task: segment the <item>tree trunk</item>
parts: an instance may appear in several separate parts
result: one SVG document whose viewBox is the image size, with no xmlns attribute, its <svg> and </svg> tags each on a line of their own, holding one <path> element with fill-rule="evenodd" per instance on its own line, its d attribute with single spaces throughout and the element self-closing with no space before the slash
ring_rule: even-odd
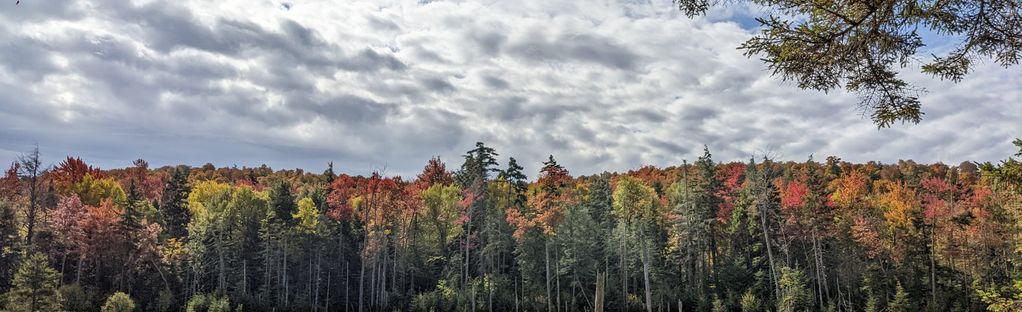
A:
<svg viewBox="0 0 1022 312">
<path fill-rule="evenodd" d="M 595 301 L 594 312 L 604 312 L 604 291 L 606 280 L 606 272 L 600 273 L 598 271 L 597 275 L 595 297 Z"/>
<path fill-rule="evenodd" d="M 932 311 L 936 306 L 937 297 L 936 296 L 935 259 L 935 250 L 933 241 L 933 234 L 931 231 L 931 236 L 930 253 L 929 257 L 930 263 L 931 297 L 931 305 L 930 310 Z"/>
<path fill-rule="evenodd" d="M 773 286 L 773 296 L 777 297 L 776 296 L 779 292 L 779 282 L 776 273 L 774 257 L 773 258 L 771 243 L 768 234 L 768 232 L 765 207 L 760 207 L 760 215 L 761 231 L 763 236 L 763 240 L 766 247 L 768 257 L 770 274 L 771 283 Z"/>
<path fill-rule="evenodd" d="M 621 310 L 626 309 L 627 305 L 628 292 L 627 289 L 627 270 L 625 258 L 624 243 L 624 239 L 621 239 L 619 246 L 620 246 L 619 252 L 620 258 L 620 276 L 622 284 L 622 297 Z"/>
<path fill-rule="evenodd" d="M 358 311 L 361 312 L 365 311 L 363 303 L 364 293 L 365 272 L 366 270 L 366 262 L 363 258 L 363 261 L 360 261 L 360 275 L 359 280 L 358 303 Z"/>
<path fill-rule="evenodd" d="M 349 311 L 350 301 L 349 290 L 350 292 L 350 262 L 345 260 L 345 281 L 344 285 L 345 289 L 345 297 L 344 301 L 345 311 L 347 312 Z"/>
<path fill-rule="evenodd" d="M 645 294 L 646 312 L 652 312 L 651 291 L 651 285 L 649 277 L 649 260 L 648 249 L 644 247 L 641 253 L 643 265 L 643 269 L 644 287 Z"/>
<path fill-rule="evenodd" d="M 284 289 L 284 304 L 287 305 L 289 304 L 289 288 L 287 270 L 288 265 L 287 260 L 287 249 L 288 245 L 285 237 L 284 241 L 283 252 L 283 268 L 282 273 Z"/>
<path fill-rule="evenodd" d="M 560 252 L 558 252 L 557 260 L 555 263 L 555 267 L 554 276 L 556 283 L 556 298 L 557 312 L 561 311 L 561 296 L 560 281 L 559 268 L 560 256 Z"/>
<path fill-rule="evenodd" d="M 552 301 L 551 286 L 551 274 L 550 270 L 549 247 L 549 242 L 545 242 L 545 257 L 546 279 L 546 300 L 548 311 L 549 312 L 553 311 L 553 306 L 551 305 Z"/>
<path fill-rule="evenodd" d="M 85 256 L 79 255 L 76 276 L 76 285 L 77 283 L 80 287 L 80 283 L 82 268 L 84 261 Z"/>
</svg>

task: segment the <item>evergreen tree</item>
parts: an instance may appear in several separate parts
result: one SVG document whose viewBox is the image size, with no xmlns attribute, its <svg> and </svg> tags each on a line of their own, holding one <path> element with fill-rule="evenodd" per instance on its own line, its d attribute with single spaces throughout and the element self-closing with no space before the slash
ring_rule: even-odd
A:
<svg viewBox="0 0 1022 312">
<path fill-rule="evenodd" d="M 322 173 L 323 180 L 327 185 L 331 184 L 336 178 L 337 177 L 334 171 L 334 167 L 333 162 L 329 162 L 328 164 L 328 168 Z"/>
<path fill-rule="evenodd" d="M 894 298 L 888 302 L 887 312 L 903 312 L 912 311 L 912 307 L 909 300 L 909 295 L 903 287 L 900 282 L 897 282 L 896 285 Z"/>
<path fill-rule="evenodd" d="M 292 215 L 296 212 L 297 208 L 296 200 L 292 190 L 292 185 L 288 181 L 282 180 L 277 180 L 272 183 L 269 193 L 271 210 L 275 213 L 276 219 L 286 224 L 292 224 L 293 220 Z"/>
<path fill-rule="evenodd" d="M 14 208 L 4 199 L 0 199 L 0 294 L 9 288 L 17 263 L 18 248 L 17 244 L 19 239 L 17 230 L 18 230 Z"/>
<path fill-rule="evenodd" d="M 191 190 L 188 182 L 188 178 L 190 171 L 188 167 L 183 165 L 175 167 L 171 172 L 169 179 L 165 185 L 159 204 L 159 211 L 163 218 L 163 227 L 169 236 L 175 238 L 182 239 L 188 236 L 187 227 L 190 220 L 190 214 L 188 210 L 187 203 L 188 197 Z"/>
<path fill-rule="evenodd" d="M 721 187 L 721 183 L 717 177 L 715 167 L 708 149 L 704 146 L 704 153 L 691 168 L 687 163 L 683 165 L 681 176 L 667 191 L 667 196 L 673 212 L 680 217 L 673 224 L 672 232 L 674 245 L 678 247 L 672 258 L 680 268 L 685 287 L 684 293 L 701 305 L 713 303 L 711 296 L 716 289 L 718 262 L 717 245 L 718 228 L 717 213 L 721 202 L 717 194 Z"/>
<path fill-rule="evenodd" d="M 57 271 L 49 267 L 47 256 L 41 253 L 35 253 L 26 259 L 19 268 L 14 278 L 13 287 L 7 295 L 7 310 L 11 312 L 54 312 L 63 311 L 61 295 L 59 291 L 60 276 Z"/>
<path fill-rule="evenodd" d="M 486 146 L 481 142 L 477 142 L 475 148 L 466 152 L 464 156 L 465 160 L 455 179 L 464 187 L 466 195 L 471 201 L 467 203 L 466 212 L 468 219 L 464 226 L 465 239 L 463 243 L 462 268 L 463 286 L 468 283 L 469 279 L 491 269 L 493 265 L 493 253 L 495 249 L 486 247 L 491 241 L 490 236 L 496 235 L 494 230 L 498 225 L 492 223 L 501 220 L 491 204 L 488 192 L 490 173 L 498 171 L 495 157 L 498 156 L 494 149 Z M 494 241 L 500 238 L 494 237 Z"/>
<path fill-rule="evenodd" d="M 493 148 L 485 146 L 483 142 L 477 142 L 475 148 L 466 152 L 467 153 L 463 156 L 465 160 L 457 176 L 458 183 L 463 186 L 480 188 L 483 186 L 474 186 L 474 184 L 481 183 L 485 183 L 489 178 L 490 172 L 497 172 L 496 166 L 498 165 L 495 157 L 498 155 Z"/>
<path fill-rule="evenodd" d="M 790 312 L 803 311 L 807 309 L 811 306 L 811 294 L 807 284 L 805 273 L 800 270 L 787 267 L 781 267 L 780 272 L 779 284 L 780 290 L 778 297 L 777 312 Z"/>
<path fill-rule="evenodd" d="M 871 280 L 869 277 L 865 277 L 863 281 L 863 285 L 860 290 L 864 293 L 866 297 L 866 301 L 863 310 L 865 312 L 880 312 L 880 306 L 879 301 L 876 295 L 873 290 Z"/>
<path fill-rule="evenodd" d="M 502 179 L 511 185 L 512 194 L 517 194 L 515 201 L 519 202 L 524 201 L 523 197 L 527 189 L 528 185 L 527 177 L 522 171 L 524 168 L 518 164 L 515 158 L 510 157 L 508 163 L 507 168 L 501 171 L 498 177 Z"/>
<path fill-rule="evenodd" d="M 788 0 L 766 1 L 747 1 L 759 5 L 767 16 L 757 17 L 761 30 L 739 47 L 748 56 L 757 56 L 769 66 L 773 73 L 786 81 L 795 81 L 800 88 L 825 91 L 843 88 L 860 94 L 859 107 L 864 109 L 878 127 L 888 127 L 899 121 L 919 123 L 923 115 L 918 97 L 920 89 L 901 78 L 900 73 L 911 61 L 919 59 L 917 53 L 933 39 L 942 45 L 947 38 L 955 38 L 953 43 L 921 67 L 922 72 L 938 78 L 958 82 L 974 69 L 979 60 L 990 59 L 1004 67 L 1015 65 L 1020 61 L 1022 25 L 1019 21 L 1019 4 L 1017 0 L 965 0 L 934 4 L 903 0 L 890 0 L 880 4 L 863 0 L 817 2 Z M 690 16 L 705 14 L 712 6 L 726 3 L 707 0 L 674 0 L 682 12 Z M 937 39 L 924 38 L 923 33 L 938 33 Z"/>
<path fill-rule="evenodd" d="M 140 230 L 142 220 L 144 217 L 140 207 L 145 204 L 138 191 L 137 185 L 132 182 L 129 186 L 126 199 L 123 203 L 119 203 L 124 209 L 120 219 L 120 224 L 123 235 L 127 238 L 131 237 Z M 129 243 L 133 241 L 132 239 L 125 239 Z"/>
</svg>

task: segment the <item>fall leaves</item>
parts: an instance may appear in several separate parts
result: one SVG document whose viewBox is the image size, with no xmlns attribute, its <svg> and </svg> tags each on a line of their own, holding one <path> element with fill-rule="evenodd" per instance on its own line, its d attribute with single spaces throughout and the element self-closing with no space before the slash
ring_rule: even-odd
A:
<svg viewBox="0 0 1022 312">
<path fill-rule="evenodd" d="M 648 308 L 668 307 L 680 297 L 686 307 L 702 305 L 738 309 L 737 299 L 767 302 L 788 295 L 788 287 L 814 288 L 799 306 L 838 304 L 859 307 L 858 298 L 889 292 L 903 283 L 903 293 L 971 294 L 971 288 L 945 287 L 971 279 L 1003 283 L 1017 250 L 1019 187 L 1004 185 L 998 169 L 976 170 L 976 166 L 919 165 L 911 162 L 852 164 L 828 157 L 827 163 L 807 162 L 715 163 L 707 150 L 695 163 L 663 168 L 649 166 L 627 172 L 575 177 L 550 155 L 530 183 L 513 157 L 499 170 L 493 149 L 480 144 L 468 153 L 461 169 L 452 171 L 438 158 L 429 159 L 412 181 L 375 172 L 366 176 L 326 173 L 260 168 L 171 167 L 151 168 L 142 160 L 125 169 L 101 170 L 71 157 L 40 176 L 38 248 L 61 266 L 65 281 L 106 290 L 124 289 L 144 303 L 194 288 L 271 306 L 301 310 L 313 307 L 380 309 L 418 302 L 427 306 L 441 302 L 508 310 L 521 303 L 524 310 L 590 308 L 577 295 L 592 292 L 598 278 L 605 281 L 609 309 L 643 305 Z M 15 250 L 26 214 L 14 216 L 7 207 L 25 208 L 29 190 L 16 164 L 0 180 L 0 221 L 16 226 L 3 227 L 2 250 Z M 944 280 L 924 284 L 914 275 L 924 271 Z M 873 298 L 873 304 L 890 305 L 889 300 Z M 0 263 L 12 268 L 8 252 Z M 510 295 L 492 290 L 513 289 Z"/>
</svg>

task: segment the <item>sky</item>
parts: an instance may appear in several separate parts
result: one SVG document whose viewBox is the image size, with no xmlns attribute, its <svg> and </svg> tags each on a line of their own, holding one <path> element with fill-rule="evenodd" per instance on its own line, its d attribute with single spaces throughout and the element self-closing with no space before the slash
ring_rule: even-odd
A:
<svg viewBox="0 0 1022 312">
<path fill-rule="evenodd" d="M 69 154 L 106 169 L 130 166 L 139 157 L 156 166 L 175 164 L 299 168 L 320 172 L 332 161 L 337 171 L 363 175 L 378 169 L 389 175 L 414 175 L 435 155 L 457 168 L 461 156 L 479 140 L 496 149 L 502 165 L 513 156 L 533 175 L 550 154 L 575 175 L 636 169 L 644 165 L 669 166 L 699 157 L 705 144 L 718 161 L 742 161 L 764 155 L 796 161 L 833 155 L 852 162 L 912 160 L 923 162 L 997 161 L 1015 153 L 1011 140 L 1022 135 L 1022 70 L 983 61 L 958 85 L 918 73 L 922 62 L 954 42 L 934 39 L 902 73 L 909 81 L 928 90 L 922 96 L 924 121 L 879 130 L 858 108 L 856 96 L 838 90 L 827 93 L 801 90 L 772 76 L 762 62 L 735 49 L 757 31 L 753 18 L 765 14 L 762 9 L 738 5 L 714 8 L 706 17 L 687 18 L 667 0 L 369 1 L 232 0 L 119 1 L 7 0 L 0 7 L 0 161 L 9 161 L 38 145 L 46 162 L 54 165 Z"/>
</svg>

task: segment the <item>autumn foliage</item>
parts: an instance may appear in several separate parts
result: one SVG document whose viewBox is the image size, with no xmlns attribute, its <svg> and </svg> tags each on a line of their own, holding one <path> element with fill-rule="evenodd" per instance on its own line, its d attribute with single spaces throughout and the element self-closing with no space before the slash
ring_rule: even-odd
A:
<svg viewBox="0 0 1022 312">
<path fill-rule="evenodd" d="M 42 172 L 38 188 L 30 188 L 22 167 L 15 162 L 0 179 L 0 292 L 14 292 L 13 275 L 24 262 L 19 256 L 38 251 L 35 267 L 44 259 L 60 279 L 68 310 L 96 310 L 99 296 L 118 292 L 133 299 L 139 310 L 163 311 L 180 306 L 218 305 L 262 311 L 285 310 L 317 311 L 594 310 L 597 294 L 604 310 L 783 310 L 851 311 L 901 308 L 977 310 L 1016 306 L 1022 254 L 1022 187 L 1012 182 L 1021 165 L 1012 158 L 999 164 L 923 165 L 910 162 L 853 164 L 830 156 L 825 163 L 761 161 L 714 163 L 708 150 L 695 162 L 662 168 L 647 166 L 629 172 L 574 176 L 550 155 L 545 162 L 531 164 L 536 179 L 530 180 L 513 157 L 501 168 L 492 149 L 479 142 L 466 156 L 461 169 L 453 170 L 438 157 L 430 158 L 412 180 L 373 171 L 369 176 L 334 172 L 332 164 L 322 175 L 297 169 L 190 167 L 153 167 L 141 159 L 122 169 L 103 170 L 73 156 Z M 40 210 L 34 221 L 26 211 L 34 197 Z M 31 221 L 38 234 L 30 243 L 25 237 Z"/>
</svg>

